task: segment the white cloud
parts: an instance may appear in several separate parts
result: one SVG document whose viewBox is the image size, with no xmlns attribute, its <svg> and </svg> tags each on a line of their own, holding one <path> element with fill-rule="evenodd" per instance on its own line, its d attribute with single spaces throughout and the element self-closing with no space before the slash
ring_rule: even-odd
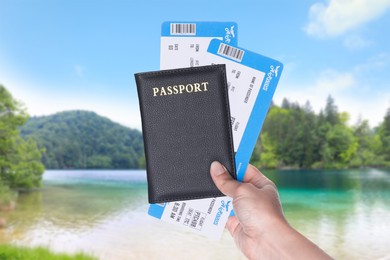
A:
<svg viewBox="0 0 390 260">
<path fill-rule="evenodd" d="M 353 75 L 349 72 L 345 72 L 341 73 L 337 71 L 333 70 L 324 70 L 320 75 L 317 81 L 316 80 L 315 88 L 313 88 L 317 91 L 334 92 L 348 88 L 352 87 L 355 83 L 355 80 Z"/>
<path fill-rule="evenodd" d="M 346 36 L 343 42 L 344 46 L 353 51 L 365 48 L 366 47 L 371 46 L 373 43 L 373 41 L 367 40 L 362 37 L 358 35 L 349 35 L 347 36 Z"/>
<path fill-rule="evenodd" d="M 354 67 L 354 72 L 357 73 L 377 73 L 382 72 L 387 74 L 387 72 L 386 67 L 390 65 L 390 54 L 385 52 L 383 52 L 369 58 L 366 63 L 360 64 Z"/>
<path fill-rule="evenodd" d="M 330 95 L 334 98 L 340 112 L 348 112 L 350 116 L 349 124 L 355 124 L 360 116 L 364 119 L 368 119 L 372 128 L 382 122 L 386 112 L 390 105 L 390 92 L 376 93 L 365 99 L 363 94 L 358 98 L 348 92 L 339 91 L 337 92 L 333 92 L 321 91 L 308 85 L 303 86 L 291 85 L 285 85 L 281 84 L 276 91 L 274 98 L 274 102 L 280 106 L 284 97 L 293 102 L 297 102 L 301 105 L 304 105 L 308 100 L 316 113 L 325 107 L 327 97 Z"/>
<path fill-rule="evenodd" d="M 292 101 L 300 103 L 302 106 L 308 100 L 312 104 L 314 111 L 319 112 L 325 105 L 326 99 L 330 94 L 336 99 L 336 103 L 339 104 L 339 97 L 344 96 L 346 92 L 353 90 L 356 82 L 352 73 L 348 72 L 338 72 L 334 70 L 328 69 L 319 73 L 318 79 L 314 80 L 313 82 L 309 82 L 304 85 L 295 85 L 279 86 L 274 99 L 277 103 L 281 104 L 282 99 L 285 97 Z M 356 110 L 347 110 L 345 111 L 351 112 Z"/>
<path fill-rule="evenodd" d="M 310 35 L 319 37 L 338 36 L 354 29 L 383 15 L 390 7 L 390 0 L 330 0 L 326 3 L 316 3 L 311 6 L 309 12 L 309 21 L 304 30 Z"/>
<path fill-rule="evenodd" d="M 309 100 L 313 108 L 317 113 L 325 107 L 326 99 L 330 94 L 335 100 L 340 112 L 345 111 L 349 113 L 351 117 L 349 124 L 355 124 L 360 115 L 364 119 L 368 119 L 371 126 L 376 126 L 382 122 L 388 108 L 390 108 L 390 82 L 382 81 L 381 77 L 386 71 L 390 63 L 390 54 L 382 53 L 368 59 L 365 63 L 357 65 L 347 71 L 340 72 L 330 69 L 325 70 L 319 73 L 317 79 L 299 84 L 284 84 L 284 82 L 293 82 L 293 80 L 282 80 L 275 94 L 274 99 L 275 103 L 280 105 L 282 101 L 285 97 L 294 102 L 304 105 L 307 100 Z"/>
<path fill-rule="evenodd" d="M 74 68 L 74 73 L 79 77 L 83 77 L 84 75 L 85 68 L 83 66 L 79 65 L 74 65 L 73 70 Z"/>
</svg>

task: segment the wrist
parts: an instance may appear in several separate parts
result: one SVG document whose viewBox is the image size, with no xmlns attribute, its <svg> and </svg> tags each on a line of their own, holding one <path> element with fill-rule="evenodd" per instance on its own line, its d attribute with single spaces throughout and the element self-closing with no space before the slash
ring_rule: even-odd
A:
<svg viewBox="0 0 390 260">
<path fill-rule="evenodd" d="M 262 233 L 258 239 L 256 239 L 259 243 L 259 252 L 264 251 L 262 252 L 267 253 L 267 255 L 263 255 L 252 259 L 264 259 L 265 256 L 269 256 L 266 258 L 273 258 L 277 256 L 282 259 L 288 259 L 291 252 L 290 251 L 291 246 L 296 238 L 297 233 L 288 223 L 284 218 L 276 219 L 268 224 L 266 230 Z"/>
<path fill-rule="evenodd" d="M 279 258 L 282 259 L 330 259 L 332 258 L 328 255 L 312 242 L 297 231 L 283 218 L 275 220 L 261 236 L 257 239 L 258 243 L 257 249 L 255 250 L 256 254 L 249 259 Z"/>
</svg>

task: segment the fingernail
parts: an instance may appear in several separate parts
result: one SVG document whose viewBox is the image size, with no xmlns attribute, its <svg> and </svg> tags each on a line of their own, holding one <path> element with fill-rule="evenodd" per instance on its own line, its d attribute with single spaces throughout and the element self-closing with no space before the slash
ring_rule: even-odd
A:
<svg viewBox="0 0 390 260">
<path fill-rule="evenodd" d="M 217 161 L 213 161 L 215 162 L 212 162 L 210 169 L 211 173 L 215 175 L 216 176 L 218 176 L 222 174 L 226 171 L 224 166 L 220 163 Z"/>
</svg>

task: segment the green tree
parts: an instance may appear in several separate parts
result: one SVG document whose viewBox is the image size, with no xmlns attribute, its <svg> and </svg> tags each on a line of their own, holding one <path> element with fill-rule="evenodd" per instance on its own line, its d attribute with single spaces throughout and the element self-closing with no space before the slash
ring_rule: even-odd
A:
<svg viewBox="0 0 390 260">
<path fill-rule="evenodd" d="M 146 167 L 146 162 L 144 154 L 138 161 L 138 164 L 139 168 L 145 169 Z"/>
<path fill-rule="evenodd" d="M 379 128 L 379 134 L 380 140 L 382 144 L 382 151 L 381 151 L 384 156 L 385 160 L 388 162 L 390 162 L 390 109 L 389 107 L 385 116 L 384 121 Z"/>
<path fill-rule="evenodd" d="M 378 135 L 375 131 L 371 129 L 367 120 L 363 120 L 359 119 L 355 126 L 353 127 L 354 135 L 357 139 L 358 143 L 358 147 L 357 151 L 350 164 L 352 167 L 379 166 L 383 165 L 385 160 L 381 153 L 382 144 Z"/>
<path fill-rule="evenodd" d="M 37 141 L 38 147 L 45 148 L 46 152 L 43 156 L 43 162 L 48 169 L 89 169 L 93 168 L 120 169 L 138 168 L 146 166 L 141 159 L 144 153 L 142 137 L 142 133 L 135 129 L 130 129 L 89 111 L 64 111 L 50 116 L 32 117 L 21 129 L 22 136 L 26 137 L 30 137 Z"/>
<path fill-rule="evenodd" d="M 347 166 L 349 162 L 356 152 L 358 147 L 358 143 L 355 137 L 354 137 L 352 129 L 351 129 L 346 126 L 342 124 L 337 124 L 328 131 L 326 137 L 327 142 L 329 151 L 328 150 L 327 159 L 332 163 L 333 163 L 331 167 L 339 168 L 339 166 Z"/>
<path fill-rule="evenodd" d="M 316 155 L 316 117 L 308 101 L 303 108 L 296 103 L 290 103 L 287 99 L 283 99 L 282 107 L 275 106 L 271 108 L 264 125 L 261 137 L 260 154 L 258 157 L 260 161 L 260 165 L 267 165 L 271 167 L 278 166 L 284 166 L 305 168 L 309 168 L 317 156 Z M 255 152 L 258 152 L 258 148 Z"/>
<path fill-rule="evenodd" d="M 338 109 L 332 96 L 329 95 L 327 99 L 325 108 L 324 113 L 326 119 L 331 125 L 335 125 L 339 123 L 340 123 L 338 111 Z"/>
<path fill-rule="evenodd" d="M 37 147 L 35 142 L 31 139 L 24 140 L 20 135 L 19 128 L 28 120 L 28 116 L 22 105 L 14 99 L 10 93 L 0 84 L 0 182 L 4 185 L 14 188 L 31 188 L 40 186 L 42 175 L 44 171 L 44 167 L 40 161 L 41 159 L 41 152 Z"/>
<path fill-rule="evenodd" d="M 345 112 L 339 112 L 333 98 L 328 96 L 325 108 L 318 114 L 314 113 L 309 102 L 302 106 L 284 99 L 280 107 L 275 105 L 270 108 L 259 139 L 250 162 L 260 167 L 267 167 L 271 168 L 278 167 L 321 168 L 339 168 L 369 166 L 383 166 L 390 165 L 390 108 L 387 113 L 383 123 L 377 128 L 371 129 L 367 121 L 360 120 L 354 127 L 350 127 L 347 123 L 349 119 L 349 114 Z"/>
<path fill-rule="evenodd" d="M 316 149 L 318 152 L 315 162 L 311 167 L 318 168 L 341 168 L 348 167 L 351 160 L 355 154 L 358 148 L 358 143 L 351 128 L 347 124 L 349 118 L 349 114 L 344 112 L 340 114 L 333 98 L 330 95 L 327 99 L 325 108 L 318 116 L 316 128 Z"/>
<path fill-rule="evenodd" d="M 253 164 L 257 167 L 276 168 L 279 166 L 279 162 L 276 155 L 275 151 L 276 145 L 271 143 L 271 141 L 269 137 L 268 138 L 268 133 L 265 133 L 261 135 L 261 146 L 259 154 L 259 161 Z"/>
</svg>

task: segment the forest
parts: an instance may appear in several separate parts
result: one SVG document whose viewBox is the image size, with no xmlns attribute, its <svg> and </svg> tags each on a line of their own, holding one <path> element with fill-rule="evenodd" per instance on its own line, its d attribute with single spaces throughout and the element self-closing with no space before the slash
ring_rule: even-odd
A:
<svg viewBox="0 0 390 260">
<path fill-rule="evenodd" d="M 33 187 L 39 185 L 44 168 L 51 169 L 134 169 L 145 168 L 145 163 L 142 133 L 138 130 L 128 128 L 90 111 L 66 111 L 47 116 L 29 117 L 24 107 L 16 101 L 4 87 L 0 86 L 1 93 L 0 112 L 0 168 L 2 175 L 1 182 L 9 186 Z M 372 128 L 367 120 L 360 119 L 353 124 L 349 124 L 349 113 L 339 111 L 333 98 L 329 96 L 323 109 L 318 113 L 314 112 L 309 102 L 302 106 L 285 98 L 280 106 L 272 104 L 269 110 L 250 162 L 259 168 L 334 169 L 368 167 L 390 167 L 390 107 L 381 124 Z M 9 174 L 16 171 L 18 174 Z"/>
<path fill-rule="evenodd" d="M 368 121 L 361 119 L 354 124 L 349 124 L 349 115 L 345 112 L 339 112 L 333 98 L 328 96 L 325 107 L 319 113 L 315 113 L 308 102 L 303 106 L 285 99 L 280 106 L 273 104 L 269 110 L 250 162 L 260 168 L 282 168 L 333 169 L 367 167 L 390 167 L 390 108 L 387 112 L 382 123 L 378 127 L 371 128 Z M 67 111 L 48 116 L 40 117 L 32 117 L 21 129 L 22 137 L 35 139 L 39 148 L 46 150 L 42 157 L 42 161 L 47 169 L 116 169 L 145 168 L 142 136 L 141 132 L 135 129 L 130 129 L 100 116 L 93 112 L 83 111 Z"/>
<path fill-rule="evenodd" d="M 317 115 L 313 110 L 309 102 L 302 106 L 284 99 L 281 106 L 272 105 L 265 120 L 262 131 L 255 148 L 250 162 L 260 168 L 293 168 L 332 169 L 367 167 L 390 167 L 390 108 L 388 109 L 382 123 L 378 126 L 371 129 L 368 120 L 359 119 L 355 124 L 349 125 L 349 114 L 345 112 L 339 112 L 333 98 L 329 96 L 326 101 L 326 106 Z"/>
<path fill-rule="evenodd" d="M 4 202 L 8 203 L 11 199 L 12 194 L 8 191 L 11 189 L 29 189 L 41 186 L 42 175 L 44 171 L 44 166 L 41 162 L 41 158 L 43 150 L 38 148 L 34 139 L 21 137 L 19 128 L 28 120 L 28 115 L 23 105 L 16 101 L 8 90 L 4 86 L 0 85 L 0 211 Z"/>
<path fill-rule="evenodd" d="M 42 161 L 47 169 L 125 169 L 144 168 L 145 164 L 142 135 L 140 131 L 128 128 L 90 111 L 65 111 L 53 115 L 36 117 L 31 117 L 21 129 L 21 135 L 25 138 L 31 138 L 35 140 L 40 148 L 45 150 L 42 156 Z"/>
</svg>

